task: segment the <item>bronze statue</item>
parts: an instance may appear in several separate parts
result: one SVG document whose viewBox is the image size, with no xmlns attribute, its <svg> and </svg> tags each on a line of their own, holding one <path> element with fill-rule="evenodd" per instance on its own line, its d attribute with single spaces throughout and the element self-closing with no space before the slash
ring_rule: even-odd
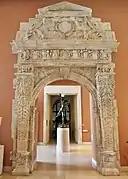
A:
<svg viewBox="0 0 128 179">
<path fill-rule="evenodd" d="M 66 128 L 64 127 L 69 127 L 68 123 L 67 125 L 66 117 L 64 116 L 65 110 L 66 110 L 68 105 L 70 101 L 66 102 L 64 100 L 64 95 L 62 94 L 60 94 L 60 102 L 61 106 L 59 111 L 56 117 L 57 119 L 60 115 L 62 117 L 61 122 L 59 126 L 59 127 Z"/>
<path fill-rule="evenodd" d="M 70 122 L 71 122 L 69 117 L 67 117 L 67 113 L 69 113 L 69 108 L 70 100 L 68 101 L 64 99 L 64 95 L 62 94 L 60 94 L 60 101 L 59 99 L 60 106 L 59 110 L 56 116 L 53 120 L 53 136 L 56 140 L 57 136 L 57 129 L 58 127 L 63 128 L 71 127 L 70 126 Z"/>
</svg>

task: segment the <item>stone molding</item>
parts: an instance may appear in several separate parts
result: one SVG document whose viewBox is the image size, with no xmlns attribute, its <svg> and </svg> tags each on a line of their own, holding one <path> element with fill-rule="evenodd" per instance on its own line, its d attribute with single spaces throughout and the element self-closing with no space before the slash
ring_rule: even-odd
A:
<svg viewBox="0 0 128 179">
<path fill-rule="evenodd" d="M 16 71 L 14 81 L 13 81 L 15 93 L 15 97 L 13 101 L 13 119 L 15 124 L 12 129 L 13 147 L 12 157 L 13 163 L 13 174 L 20 175 L 27 175 L 33 170 L 35 161 L 35 146 L 33 134 L 34 132 L 34 122 L 35 114 L 34 110 L 35 102 L 37 96 L 42 87 L 53 81 L 63 79 L 67 79 L 76 81 L 83 85 L 85 85 L 92 95 L 93 103 L 94 120 L 96 120 L 97 132 L 96 136 L 97 170 L 104 175 L 119 175 L 119 151 L 115 149 L 115 145 L 118 150 L 118 133 L 117 108 L 115 104 L 115 97 L 114 90 L 115 86 L 114 81 L 114 64 L 112 61 L 112 53 L 117 51 L 118 43 L 115 34 L 111 29 L 111 26 L 109 22 L 101 22 L 101 18 L 92 18 L 92 9 L 67 2 L 61 2 L 38 10 L 38 14 L 34 18 L 30 18 L 28 23 L 20 23 L 20 28 L 16 35 L 16 39 L 11 43 L 12 47 L 12 52 L 18 56 L 17 63 L 14 67 Z"/>
</svg>

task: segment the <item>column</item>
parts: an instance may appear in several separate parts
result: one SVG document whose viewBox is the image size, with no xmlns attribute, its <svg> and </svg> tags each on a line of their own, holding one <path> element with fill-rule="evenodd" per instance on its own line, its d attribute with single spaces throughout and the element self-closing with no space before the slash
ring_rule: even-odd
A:
<svg viewBox="0 0 128 179">
<path fill-rule="evenodd" d="M 33 75 L 32 71 L 33 69 L 31 65 L 26 65 L 22 66 L 18 66 L 17 68 L 16 79 L 15 100 L 15 111 L 16 117 L 16 147 L 15 152 L 13 149 L 13 158 L 12 158 L 15 164 L 14 168 L 12 172 L 13 175 L 28 175 L 30 171 L 29 170 L 29 157 L 30 153 L 28 149 L 28 144 L 29 144 L 28 140 L 29 134 L 29 123 L 31 119 L 30 116 L 30 109 L 32 92 L 34 85 Z"/>
<path fill-rule="evenodd" d="M 119 175 L 119 172 L 117 162 L 118 164 L 117 155 L 115 149 L 115 142 L 118 142 L 114 140 L 115 138 L 115 134 L 114 129 L 116 124 L 115 121 L 115 115 L 114 92 L 115 87 L 114 76 L 114 67 L 113 63 L 110 64 L 97 66 L 96 82 L 97 92 L 97 97 L 98 105 L 100 113 L 101 128 L 101 132 L 102 138 L 101 136 L 102 144 L 102 149 L 100 152 L 100 172 L 104 175 Z"/>
</svg>

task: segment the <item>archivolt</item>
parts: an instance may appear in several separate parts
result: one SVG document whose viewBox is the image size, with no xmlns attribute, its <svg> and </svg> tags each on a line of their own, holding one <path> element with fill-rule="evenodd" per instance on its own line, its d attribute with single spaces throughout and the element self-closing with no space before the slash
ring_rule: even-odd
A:
<svg viewBox="0 0 128 179">
<path fill-rule="evenodd" d="M 48 76 L 47 76 L 40 81 L 35 87 L 32 93 L 32 102 L 34 102 L 42 88 L 50 83 L 54 82 L 52 81 L 62 80 L 65 78 L 63 78 L 58 74 L 60 73 L 55 73 L 53 74 L 52 74 Z M 71 72 L 68 78 L 65 79 L 70 80 L 75 81 L 86 87 L 90 93 L 96 97 L 96 89 L 94 85 L 85 77 L 76 73 Z"/>
</svg>

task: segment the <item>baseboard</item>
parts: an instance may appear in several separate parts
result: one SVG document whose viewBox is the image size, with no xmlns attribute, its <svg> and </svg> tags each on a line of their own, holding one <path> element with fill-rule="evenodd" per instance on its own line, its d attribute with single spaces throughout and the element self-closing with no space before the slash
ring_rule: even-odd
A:
<svg viewBox="0 0 128 179">
<path fill-rule="evenodd" d="M 10 166 L 4 166 L 3 168 L 3 172 L 8 173 L 10 173 L 12 171 L 12 167 Z"/>
<path fill-rule="evenodd" d="M 92 157 L 92 166 L 95 170 L 97 168 L 97 164 L 96 160 Z"/>
<path fill-rule="evenodd" d="M 121 172 L 128 172 L 128 166 L 121 166 L 120 169 Z"/>
<path fill-rule="evenodd" d="M 87 145 L 91 145 L 91 142 L 84 142 L 81 144 Z"/>
</svg>

